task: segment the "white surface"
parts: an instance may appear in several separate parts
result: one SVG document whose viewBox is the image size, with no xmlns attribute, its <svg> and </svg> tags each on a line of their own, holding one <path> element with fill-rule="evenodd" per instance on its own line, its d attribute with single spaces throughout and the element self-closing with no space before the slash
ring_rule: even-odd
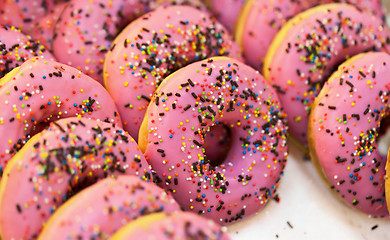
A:
<svg viewBox="0 0 390 240">
<path fill-rule="evenodd" d="M 304 158 L 303 154 L 298 150 L 296 146 L 290 143 L 290 157 L 278 192 L 280 199 L 279 204 L 272 199 L 263 210 L 257 215 L 228 227 L 228 231 L 234 240 L 256 240 L 265 239 L 298 240 L 311 239 L 320 240 L 324 239 L 363 240 L 383 240 L 390 239 L 390 220 L 369 218 L 365 215 L 349 207 L 337 199 L 327 188 L 317 174 L 311 162 Z M 376 229 L 371 228 L 377 225 Z M 292 227 L 288 226 L 288 221 Z"/>
</svg>

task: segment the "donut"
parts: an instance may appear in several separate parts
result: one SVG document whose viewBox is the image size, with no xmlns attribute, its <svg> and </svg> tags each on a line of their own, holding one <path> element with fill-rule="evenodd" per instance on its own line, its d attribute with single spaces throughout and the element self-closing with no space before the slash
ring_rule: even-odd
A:
<svg viewBox="0 0 390 240">
<path fill-rule="evenodd" d="M 106 54 L 112 47 L 112 42 L 117 34 L 131 21 L 156 8 L 161 5 L 180 4 L 189 4 L 196 7 L 205 8 L 200 0 L 168 0 L 132 1 L 125 0 L 109 1 L 71 0 L 61 15 L 55 27 L 53 41 L 53 50 L 54 54 L 58 60 L 76 68 L 89 75 L 103 84 L 103 64 Z"/>
<path fill-rule="evenodd" d="M 153 184 L 145 182 L 134 176 L 124 175 L 115 178 L 107 178 L 85 189 L 64 203 L 49 219 L 38 239 L 72 239 L 76 238 L 83 239 L 107 239 L 114 233 L 124 225 L 140 217 L 150 214 L 160 212 L 170 213 L 181 210 L 179 206 L 170 194 L 167 194 L 164 190 Z"/>
<path fill-rule="evenodd" d="M 59 18 L 53 13 L 57 13 L 61 11 L 64 5 L 67 0 L 2 0 L 2 4 L 0 4 L 0 24 L 5 25 L 14 26 L 21 29 L 23 33 L 30 35 L 35 39 L 39 40 L 50 50 L 50 46 L 47 41 L 43 41 L 43 39 L 47 39 L 52 37 L 53 29 L 42 26 L 40 22 L 49 15 L 51 15 L 51 18 Z"/>
<path fill-rule="evenodd" d="M 340 0 L 336 1 L 332 0 L 304 0 L 300 1 L 290 0 L 282 0 L 278 1 L 266 0 L 248 0 L 244 6 L 241 14 L 237 22 L 237 26 L 235 34 L 235 40 L 237 41 L 241 48 L 247 64 L 261 71 L 263 66 L 263 61 L 270 45 L 275 36 L 283 25 L 290 19 L 299 13 L 316 5 L 334 2 L 345 2 L 357 5 L 358 7 L 376 14 L 376 16 L 384 16 L 384 11 L 380 0 Z"/>
<path fill-rule="evenodd" d="M 142 239 L 149 240 L 158 239 L 162 240 L 177 239 L 196 239 L 219 240 L 229 240 L 231 239 L 221 226 L 210 220 L 202 217 L 190 212 L 175 212 L 173 213 L 154 213 L 137 219 L 129 223 L 123 227 L 112 236 L 111 240 L 132 239 Z"/>
<path fill-rule="evenodd" d="M 313 105 L 309 120 L 308 133 L 308 139 L 310 155 L 318 171 L 326 181 L 332 190 L 350 206 L 373 217 L 389 217 L 385 199 L 385 172 L 386 156 L 381 155 L 378 149 L 379 130 L 381 126 L 381 121 L 390 115 L 388 99 L 390 94 L 390 82 L 389 78 L 390 54 L 377 52 L 369 53 L 356 55 L 340 65 L 338 70 L 332 74 L 321 90 Z"/>
<path fill-rule="evenodd" d="M 105 60 L 104 71 L 105 86 L 115 101 L 124 124 L 124 129 L 129 132 L 136 139 L 148 104 L 156 88 L 165 77 L 179 68 L 195 61 L 218 55 L 241 58 L 240 52 L 237 45 L 233 42 L 227 30 L 213 19 L 209 14 L 188 6 L 172 6 L 168 7 L 162 7 L 139 18 L 128 25 L 114 41 L 112 47 Z"/>
<path fill-rule="evenodd" d="M 315 7 L 300 14 L 292 19 L 278 32 L 267 53 L 264 63 L 263 73 L 266 80 L 277 89 L 281 104 L 290 107 L 285 107 L 288 118 L 290 134 L 301 143 L 307 144 L 307 132 L 308 118 L 311 105 L 318 94 L 322 86 L 332 72 L 337 69 L 339 63 L 354 55 L 366 51 L 388 51 L 390 43 L 390 32 L 380 19 L 368 13 L 361 11 L 352 5 L 342 4 L 329 4 Z"/>
<path fill-rule="evenodd" d="M 47 59 L 54 59 L 51 53 L 38 41 L 33 39 L 28 35 L 23 34 L 20 30 L 12 26 L 10 27 L 0 25 L 0 78 L 4 77 L 4 76 L 14 68 L 20 66 L 22 63 L 30 58 L 41 56 Z"/>
<path fill-rule="evenodd" d="M 61 204 L 85 187 L 95 182 L 99 179 L 121 175 L 135 175 L 139 178 L 147 180 L 151 179 L 149 166 L 135 141 L 122 129 L 115 124 L 84 118 L 72 117 L 50 123 L 49 127 L 31 138 L 26 144 L 10 161 L 6 167 L 0 185 L 0 236 L 4 239 L 35 239 L 47 220 Z"/>
<path fill-rule="evenodd" d="M 220 23 L 224 25 L 230 32 L 233 32 L 235 28 L 237 19 L 239 18 L 241 11 L 247 0 L 206 0 L 207 5 L 209 6 L 212 13 Z"/>
<path fill-rule="evenodd" d="M 286 117 L 280 104 L 276 92 L 257 71 L 237 60 L 225 57 L 214 57 L 206 60 L 196 62 L 180 69 L 167 77 L 156 91 L 149 105 L 140 130 L 139 145 L 149 163 L 159 177 L 159 184 L 172 193 L 184 210 L 193 211 L 224 225 L 243 219 L 257 212 L 274 196 L 287 160 Z M 209 160 L 203 148 L 205 134 L 216 124 L 228 126 L 231 133 L 231 147 L 224 161 L 216 163 Z"/>
<path fill-rule="evenodd" d="M 121 121 L 114 103 L 109 94 L 99 83 L 77 70 L 64 64 L 53 61 L 40 58 L 30 58 L 18 68 L 6 75 L 0 82 L 2 82 L 0 90 L 0 134 L 3 138 L 0 142 L 0 177 L 5 166 L 11 158 L 26 142 L 32 136 L 43 129 L 50 122 L 63 118 L 76 116 L 97 119 L 121 126 Z"/>
</svg>

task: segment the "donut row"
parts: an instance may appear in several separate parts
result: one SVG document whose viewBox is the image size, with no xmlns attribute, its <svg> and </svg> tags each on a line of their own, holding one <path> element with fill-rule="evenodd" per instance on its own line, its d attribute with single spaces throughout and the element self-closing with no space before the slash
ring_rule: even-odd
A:
<svg viewBox="0 0 390 240">
<path fill-rule="evenodd" d="M 270 2 L 247 1 L 238 21 L 234 41 L 229 31 L 210 14 L 202 1 L 119 1 L 108 2 L 92 1 L 18 1 L 0 6 L 0 23 L 14 24 L 41 41 L 34 40 L 14 27 L 4 26 L 0 41 L 3 58 L 0 69 L 0 132 L 4 137 L 0 144 L 0 235 L 2 239 L 52 239 L 57 233 L 66 238 L 134 238 L 146 233 L 181 238 L 230 239 L 221 227 L 254 215 L 275 196 L 288 159 L 287 142 L 288 132 L 301 143 L 308 144 L 311 158 L 318 171 L 334 192 L 349 205 L 371 216 L 388 218 L 385 196 L 385 156 L 378 151 L 377 143 L 382 133 L 388 115 L 386 70 L 389 59 L 390 30 L 384 25 L 382 8 L 378 2 L 368 5 L 329 4 L 310 8 L 323 2 L 287 3 L 279 7 Z M 258 45 L 252 38 L 263 35 L 271 38 Z M 269 33 L 253 26 L 272 27 Z M 262 71 L 264 77 L 256 70 L 242 62 L 247 63 Z M 262 18 L 270 12 L 277 15 Z M 257 55 L 259 49 L 267 54 Z M 200 217 L 181 210 L 197 213 Z"/>
</svg>

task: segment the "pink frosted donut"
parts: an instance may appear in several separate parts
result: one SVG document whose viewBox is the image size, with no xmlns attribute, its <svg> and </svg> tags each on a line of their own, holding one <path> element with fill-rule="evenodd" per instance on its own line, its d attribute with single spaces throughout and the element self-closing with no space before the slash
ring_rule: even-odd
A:
<svg viewBox="0 0 390 240">
<path fill-rule="evenodd" d="M 51 123 L 47 129 L 32 137 L 22 149 L 14 156 L 6 167 L 0 185 L 0 236 L 4 239 L 35 239 L 47 220 L 60 205 L 82 189 L 100 179 L 125 174 L 137 175 L 139 178 L 150 179 L 149 166 L 134 140 L 122 129 L 113 124 L 84 118 L 72 117 Z"/>
<path fill-rule="evenodd" d="M 21 65 L 19 69 L 16 69 L 6 75 L 1 82 L 5 82 L 0 89 L 0 135 L 3 139 L 0 143 L 0 176 L 2 175 L 3 169 L 9 160 L 26 142 L 32 136 L 41 130 L 50 122 L 63 118 L 76 116 L 81 117 L 86 117 L 117 124 L 121 127 L 121 121 L 119 117 L 114 103 L 109 94 L 99 83 L 75 69 L 66 65 L 49 60 L 38 58 L 32 58 Z"/>
<path fill-rule="evenodd" d="M 67 0 L 0 0 L 0 24 L 5 25 L 14 26 L 21 29 L 25 34 L 29 34 L 35 39 L 40 40 L 47 48 L 51 48 L 46 39 L 51 39 L 53 32 L 53 28 L 51 27 L 49 28 L 42 26 L 41 22 L 43 18 L 47 18 L 50 14 L 54 19 L 57 18 L 53 13 L 58 13 L 62 10 L 64 5 Z"/>
<path fill-rule="evenodd" d="M 20 32 L 20 30 L 14 27 L 8 27 L 0 25 L 0 78 L 4 77 L 4 76 L 14 68 L 17 67 L 30 58 L 40 56 L 44 57 L 47 59 L 55 59 L 40 42 L 32 39 L 31 37 Z"/>
<path fill-rule="evenodd" d="M 155 93 L 149 106 L 140 130 L 139 144 L 147 159 L 160 178 L 160 185 L 172 192 L 174 197 L 183 208 L 203 215 L 223 225 L 242 219 L 259 211 L 275 193 L 287 159 L 286 126 L 286 118 L 281 107 L 275 90 L 268 84 L 258 72 L 237 60 L 224 57 L 215 57 L 207 60 L 196 62 L 178 70 L 165 79 Z M 204 136 L 216 124 L 228 126 L 231 132 L 232 144 L 225 160 L 221 163 L 211 162 L 203 152 Z"/>
<path fill-rule="evenodd" d="M 115 40 L 106 58 L 104 71 L 105 85 L 116 103 L 124 123 L 124 129 L 130 133 L 134 138 L 138 137 L 139 128 L 150 100 L 156 88 L 165 77 L 179 68 L 195 61 L 218 55 L 241 58 L 240 51 L 225 28 L 214 20 L 209 14 L 187 6 L 171 6 L 169 7 L 162 7 L 139 18 L 126 27 Z"/>
<path fill-rule="evenodd" d="M 385 199 L 385 174 L 386 156 L 379 153 L 378 146 L 379 132 L 382 120 L 389 116 L 390 72 L 390 56 L 386 53 L 367 53 L 355 56 L 341 65 L 325 84 L 314 103 L 309 122 L 309 145 L 312 158 L 319 171 L 325 178 L 333 190 L 349 205 L 373 217 L 388 217 L 389 215 Z"/>
<path fill-rule="evenodd" d="M 297 14 L 313 6 L 326 3 L 337 2 L 345 2 L 355 4 L 365 10 L 376 13 L 378 17 L 384 16 L 381 0 L 340 0 L 336 1 L 332 0 L 303 0 L 299 1 L 293 0 L 281 0 L 277 1 L 269 0 L 249 0 L 243 9 L 241 16 L 237 24 L 235 38 L 242 48 L 246 63 L 259 70 L 262 70 L 264 58 L 271 43 L 277 33 L 286 22 Z"/>
<path fill-rule="evenodd" d="M 156 240 L 154 239 L 165 240 L 177 240 L 182 239 L 205 240 L 229 240 L 231 239 L 227 233 L 220 226 L 214 222 L 189 212 L 176 212 L 171 214 L 163 213 L 155 213 L 135 220 L 123 227 L 111 238 L 112 240 L 133 239 Z"/>
<path fill-rule="evenodd" d="M 146 1 L 130 0 L 102 1 L 104 0 L 91 1 L 89 0 L 71 0 L 69 4 L 65 9 L 55 27 L 55 35 L 53 41 L 53 51 L 58 60 L 74 67 L 84 72 L 103 84 L 103 64 L 107 51 L 112 48 L 112 42 L 116 36 L 129 22 L 160 5 L 181 4 L 187 4 L 205 9 L 205 8 L 200 0 L 150 0 Z"/>
<path fill-rule="evenodd" d="M 221 23 L 232 33 L 235 28 L 237 19 L 239 18 L 242 9 L 245 4 L 248 0 L 206 0 L 206 1 L 210 7 L 211 11 L 218 21 Z"/>
<path fill-rule="evenodd" d="M 376 51 L 389 50 L 390 40 L 390 32 L 380 19 L 368 13 L 363 12 L 351 5 L 343 4 L 329 4 L 316 7 L 299 14 L 287 23 L 276 36 L 269 49 L 264 64 L 263 74 L 267 81 L 278 90 L 278 94 L 288 116 L 289 128 L 291 135 L 303 143 L 307 143 L 307 125 L 311 105 L 321 89 L 323 84 L 339 63 L 356 54 L 371 50 Z"/>
<path fill-rule="evenodd" d="M 140 217 L 150 214 L 163 211 L 163 212 L 170 213 L 181 210 L 179 206 L 170 194 L 153 184 L 145 182 L 134 176 L 120 176 L 115 179 L 111 178 L 103 180 L 87 188 L 76 195 L 62 205 L 53 215 L 48 221 L 38 239 L 64 239 L 64 240 L 77 238 L 82 239 L 107 239 L 124 225 Z"/>
</svg>

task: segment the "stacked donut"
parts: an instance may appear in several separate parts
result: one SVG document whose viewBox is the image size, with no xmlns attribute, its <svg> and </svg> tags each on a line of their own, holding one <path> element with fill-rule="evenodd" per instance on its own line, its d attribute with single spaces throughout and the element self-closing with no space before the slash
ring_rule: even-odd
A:
<svg viewBox="0 0 390 240">
<path fill-rule="evenodd" d="M 146 235 L 151 239 L 230 239 L 222 227 L 256 214 L 275 196 L 288 160 L 287 141 L 288 132 L 301 143 L 309 145 L 310 156 L 322 177 L 346 203 L 371 216 L 388 217 L 385 198 L 385 157 L 379 154 L 377 147 L 381 127 L 389 113 L 387 70 L 390 60 L 390 31 L 384 24 L 384 12 L 379 1 L 344 1 L 358 6 L 341 3 L 320 5 L 329 1 L 270 1 L 266 0 L 234 1 L 221 11 L 221 1 L 137 1 L 133 0 L 95 1 L 82 0 L 4 1 L 0 6 L 0 48 L 2 55 L 0 62 L 0 131 L 0 231 L 0 239 L 74 239 L 139 238 Z M 234 24 L 235 28 L 235 42 L 231 34 Z"/>
</svg>

